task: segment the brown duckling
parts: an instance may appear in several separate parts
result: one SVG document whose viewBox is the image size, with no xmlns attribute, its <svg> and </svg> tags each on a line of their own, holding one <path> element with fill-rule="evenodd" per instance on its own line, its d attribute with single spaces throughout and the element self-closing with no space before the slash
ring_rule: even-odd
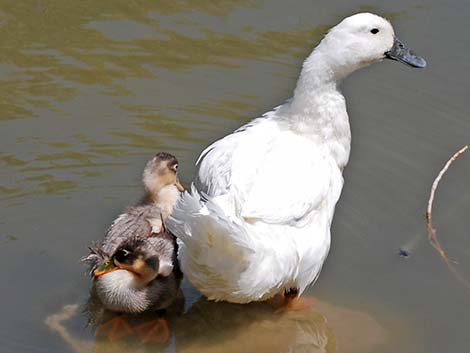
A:
<svg viewBox="0 0 470 353">
<path fill-rule="evenodd" d="M 171 213 L 183 189 L 177 178 L 178 161 L 173 155 L 166 153 L 159 153 L 147 163 L 143 175 L 143 181 L 146 191 L 146 195 L 140 205 L 129 208 L 113 222 L 101 244 L 91 250 L 90 254 L 82 259 L 90 266 L 90 272 L 94 278 L 94 285 L 97 295 L 107 309 L 118 312 L 133 313 L 139 313 L 148 310 L 156 310 L 164 308 L 170 305 L 178 290 L 182 275 L 178 268 L 176 256 L 177 246 L 174 236 L 168 232 L 164 226 L 163 222 Z"/>
<path fill-rule="evenodd" d="M 182 277 L 176 262 L 176 249 L 175 242 L 171 234 L 162 231 L 158 236 L 150 237 L 146 239 L 136 238 L 130 238 L 120 245 L 113 255 L 95 269 L 93 273 L 95 280 L 94 286 L 98 297 L 107 309 L 118 312 L 133 313 L 139 313 L 149 310 L 157 310 L 166 308 L 172 303 L 177 294 Z"/>
</svg>

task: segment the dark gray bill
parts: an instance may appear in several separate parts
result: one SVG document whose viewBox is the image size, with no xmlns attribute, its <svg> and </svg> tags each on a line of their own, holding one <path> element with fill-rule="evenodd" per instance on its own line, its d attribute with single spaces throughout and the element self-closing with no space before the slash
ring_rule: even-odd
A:
<svg viewBox="0 0 470 353">
<path fill-rule="evenodd" d="M 394 37 L 394 43 L 390 51 L 385 53 L 385 57 L 389 59 L 395 60 L 413 67 L 422 68 L 426 67 L 426 61 L 422 57 L 418 56 L 408 48 L 396 37 Z"/>
</svg>

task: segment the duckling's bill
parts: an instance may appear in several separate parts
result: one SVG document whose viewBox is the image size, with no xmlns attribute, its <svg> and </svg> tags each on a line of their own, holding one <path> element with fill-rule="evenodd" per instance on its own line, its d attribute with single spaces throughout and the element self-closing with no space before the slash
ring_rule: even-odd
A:
<svg viewBox="0 0 470 353">
<path fill-rule="evenodd" d="M 181 185 L 179 181 L 176 181 L 175 185 L 180 192 L 184 192 L 185 190 L 183 186 Z"/>
<path fill-rule="evenodd" d="M 119 269 L 119 268 L 114 262 L 113 258 L 109 258 L 99 265 L 93 272 L 93 276 L 95 277 L 99 277 L 103 275 Z"/>
</svg>

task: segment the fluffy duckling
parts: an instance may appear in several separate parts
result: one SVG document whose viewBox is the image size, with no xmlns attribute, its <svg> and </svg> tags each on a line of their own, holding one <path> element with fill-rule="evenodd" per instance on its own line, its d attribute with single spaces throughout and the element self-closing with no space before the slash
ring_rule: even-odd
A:
<svg viewBox="0 0 470 353">
<path fill-rule="evenodd" d="M 166 153 L 159 153 L 147 163 L 143 174 L 143 178 L 146 194 L 141 204 L 128 209 L 113 222 L 101 244 L 91 250 L 90 254 L 83 259 L 90 267 L 90 272 L 94 278 L 94 285 L 97 295 L 107 309 L 118 312 L 133 313 L 140 313 L 147 310 L 156 310 L 164 308 L 170 305 L 178 290 L 182 275 L 178 268 L 176 258 L 177 246 L 174 236 L 166 231 L 163 222 L 169 215 L 184 189 L 178 181 L 177 175 L 178 161 L 173 155 Z"/>
<path fill-rule="evenodd" d="M 143 200 L 143 204 L 153 204 L 159 206 L 164 220 L 172 213 L 173 208 L 184 190 L 183 186 L 179 182 L 177 177 L 178 165 L 178 161 L 175 156 L 164 152 L 160 152 L 152 159 L 147 164 L 143 173 L 143 183 L 145 188 L 146 194 Z"/>
<path fill-rule="evenodd" d="M 157 235 L 145 239 L 133 237 L 122 243 L 111 257 L 98 266 L 93 272 L 95 279 L 94 286 L 98 297 L 107 309 L 118 312 L 133 313 L 139 313 L 149 310 L 158 310 L 168 307 L 173 301 L 177 294 L 182 276 L 181 272 L 176 264 L 176 244 L 172 235 L 164 231 Z"/>
</svg>

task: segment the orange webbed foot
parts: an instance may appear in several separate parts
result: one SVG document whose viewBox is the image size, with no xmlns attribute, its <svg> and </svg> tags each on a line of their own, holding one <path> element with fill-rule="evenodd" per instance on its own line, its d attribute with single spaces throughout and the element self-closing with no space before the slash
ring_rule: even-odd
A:
<svg viewBox="0 0 470 353">
<path fill-rule="evenodd" d="M 285 303 L 274 312 L 279 313 L 281 313 L 291 311 L 296 311 L 310 309 L 316 302 L 315 298 L 310 298 L 299 297 L 291 299 L 285 300 Z"/>
<path fill-rule="evenodd" d="M 97 336 L 104 336 L 108 337 L 109 341 L 113 342 L 118 340 L 133 333 L 134 332 L 132 328 L 128 323 L 126 318 L 122 316 L 117 316 L 112 319 L 99 326 L 97 332 Z"/>
<path fill-rule="evenodd" d="M 170 331 L 166 319 L 156 319 L 139 325 L 134 328 L 141 341 L 144 343 L 164 343 L 168 341 L 170 337 Z"/>
<path fill-rule="evenodd" d="M 284 292 L 284 294 L 273 299 L 272 304 L 276 309 L 275 313 L 282 313 L 290 311 L 296 311 L 308 309 L 314 305 L 316 301 L 313 297 L 298 297 L 298 291 L 294 289 L 289 290 Z"/>
</svg>

